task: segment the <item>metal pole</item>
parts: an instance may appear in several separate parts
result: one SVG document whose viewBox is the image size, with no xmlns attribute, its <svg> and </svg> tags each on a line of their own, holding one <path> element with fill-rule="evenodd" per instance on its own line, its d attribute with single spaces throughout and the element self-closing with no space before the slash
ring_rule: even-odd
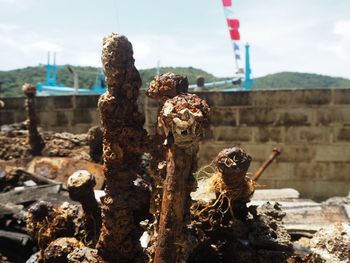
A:
<svg viewBox="0 0 350 263">
<path fill-rule="evenodd" d="M 251 80 L 250 76 L 251 72 L 250 63 L 250 59 L 249 48 L 251 46 L 247 43 L 245 46 L 246 55 L 245 58 L 246 59 L 245 64 L 245 89 L 247 90 L 251 90 Z"/>
</svg>

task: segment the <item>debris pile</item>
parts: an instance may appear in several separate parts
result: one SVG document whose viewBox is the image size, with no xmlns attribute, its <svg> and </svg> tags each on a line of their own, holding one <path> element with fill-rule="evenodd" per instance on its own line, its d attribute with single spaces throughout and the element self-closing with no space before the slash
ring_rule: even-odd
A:
<svg viewBox="0 0 350 263">
<path fill-rule="evenodd" d="M 155 131 L 149 136 L 144 128 L 144 116 L 138 110 L 137 101 L 141 84 L 140 75 L 134 64 L 132 45 L 125 36 L 112 33 L 103 38 L 102 60 L 108 89 L 100 98 L 98 103 L 101 119 L 101 127 L 92 127 L 87 134 L 77 135 L 62 133 L 45 132 L 37 128 L 34 99 L 35 87 L 25 83 L 24 90 L 27 97 L 28 122 L 1 126 L 0 138 L 0 262 L 50 263 L 105 262 L 153 262 L 157 263 L 204 262 L 348 262 L 350 258 L 350 227 L 348 223 L 349 198 L 332 198 L 322 205 L 306 199 L 302 202 L 319 211 L 329 211 L 344 217 L 342 222 L 320 230 L 319 225 L 305 231 L 305 226 L 295 223 L 304 207 L 298 207 L 298 193 L 292 189 L 285 189 L 280 199 L 276 198 L 280 193 L 260 192 L 260 199 L 254 199 L 259 193 L 257 181 L 265 170 L 281 152 L 276 148 L 253 176 L 249 176 L 249 168 L 252 157 L 240 147 L 224 148 L 211 163 L 199 170 L 197 165 L 200 142 L 209 124 L 210 109 L 207 103 L 194 94 L 188 94 L 188 78 L 170 73 L 159 75 L 152 81 L 146 95 L 158 101 L 158 117 Z M 312 212 L 302 214 L 304 220 Z M 288 202 L 288 195 L 296 199 Z M 292 207 L 299 211 L 292 214 Z"/>
</svg>

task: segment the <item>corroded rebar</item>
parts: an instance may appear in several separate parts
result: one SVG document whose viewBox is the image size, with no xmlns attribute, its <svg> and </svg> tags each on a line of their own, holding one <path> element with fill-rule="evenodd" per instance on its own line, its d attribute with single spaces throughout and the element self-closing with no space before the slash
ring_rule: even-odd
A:
<svg viewBox="0 0 350 263">
<path fill-rule="evenodd" d="M 281 151 L 279 149 L 275 148 L 274 147 L 273 151 L 266 161 L 265 161 L 254 175 L 252 179 L 253 181 L 257 181 L 263 173 L 274 160 L 279 154 L 280 156 Z"/>
<path fill-rule="evenodd" d="M 203 134 L 203 128 L 207 125 L 208 121 L 209 108 L 206 102 L 202 100 L 194 94 L 181 94 L 165 102 L 159 116 L 160 125 L 163 129 L 167 137 L 167 172 L 163 190 L 158 239 L 154 259 L 154 263 L 167 262 L 184 262 L 189 254 L 189 236 L 186 230 L 186 225 L 189 221 L 189 210 L 191 201 L 190 194 L 195 188 L 195 180 L 192 173 L 197 170 L 197 161 L 198 143 Z"/>
<path fill-rule="evenodd" d="M 150 211 L 154 218 L 150 229 L 151 235 L 151 239 L 148 248 L 148 252 L 152 258 L 153 257 L 154 251 L 154 247 L 158 233 L 158 228 L 161 205 L 163 185 L 166 173 L 166 148 L 164 144 L 166 137 L 163 130 L 158 128 L 158 120 L 157 122 L 155 134 L 151 138 L 151 142 L 152 146 L 150 148 L 152 159 L 150 165 L 150 174 L 152 181 L 152 187 Z M 151 82 L 146 93 L 147 96 L 154 99 L 158 102 L 158 116 L 167 98 L 172 98 L 182 93 L 186 93 L 188 89 L 188 82 L 187 77 L 174 74 L 175 73 L 168 72 L 155 77 Z"/>
<path fill-rule="evenodd" d="M 28 114 L 28 128 L 29 136 L 28 140 L 31 150 L 32 155 L 40 155 L 42 151 L 45 146 L 45 144 L 42 138 L 37 129 L 37 120 L 35 108 L 35 99 L 36 87 L 28 83 L 25 83 L 22 88 L 24 93 L 27 98 L 25 104 Z"/>
<path fill-rule="evenodd" d="M 101 225 L 101 210 L 95 197 L 94 192 L 94 187 L 96 183 L 95 177 L 86 170 L 79 170 L 72 174 L 68 179 L 67 184 L 69 195 L 72 200 L 80 202 L 83 208 L 84 212 L 84 219 L 85 223 L 84 225 L 86 233 L 86 242 L 90 243 L 94 246 L 96 243 L 99 236 Z"/>
<path fill-rule="evenodd" d="M 226 201 L 223 204 L 231 208 L 235 218 L 245 220 L 247 216 L 248 212 L 246 204 L 250 199 L 254 192 L 254 185 L 252 180 L 246 175 L 252 159 L 243 149 L 234 146 L 233 148 L 223 149 L 213 161 L 213 163 L 219 171 L 215 176 L 214 188 L 218 199 L 224 197 Z M 227 208 L 219 208 L 225 210 Z M 231 211 L 228 208 L 227 211 Z"/>
<path fill-rule="evenodd" d="M 99 255 L 107 262 L 137 262 L 144 259 L 139 240 L 142 232 L 134 218 L 134 206 L 139 202 L 135 196 L 135 187 L 134 182 L 137 176 L 137 169 L 141 160 L 141 154 L 146 151 L 147 133 L 143 128 L 144 116 L 138 112 L 137 100 L 141 83 L 140 75 L 134 65 L 133 51 L 132 46 L 126 37 L 112 32 L 103 39 L 102 61 L 108 89 L 100 98 L 98 103 L 101 119 L 101 125 L 103 132 L 103 150 L 104 170 L 106 182 L 106 195 L 102 200 L 102 228 L 97 247 Z"/>
<path fill-rule="evenodd" d="M 95 127 L 91 127 L 88 131 L 87 136 L 89 143 L 89 154 L 91 158 L 94 162 L 100 163 L 102 160 L 102 156 L 103 152 L 102 143 L 103 136 L 101 128 L 98 126 L 93 126 Z"/>
</svg>

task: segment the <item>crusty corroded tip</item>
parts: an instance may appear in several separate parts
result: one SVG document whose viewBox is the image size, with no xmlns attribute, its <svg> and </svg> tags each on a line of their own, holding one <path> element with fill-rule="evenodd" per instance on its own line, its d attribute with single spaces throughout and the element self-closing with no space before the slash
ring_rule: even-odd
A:
<svg viewBox="0 0 350 263">
<path fill-rule="evenodd" d="M 187 93 L 185 94 L 181 94 L 171 99 L 166 100 L 160 113 L 160 125 L 164 130 L 165 134 L 172 133 L 176 145 L 185 147 L 190 146 L 201 138 L 204 130 L 207 126 L 209 121 L 209 115 L 210 109 L 207 103 L 196 95 Z"/>
<path fill-rule="evenodd" d="M 182 93 L 186 93 L 188 90 L 188 82 L 187 77 L 168 72 L 155 77 L 154 80 L 152 80 L 146 93 L 146 95 L 157 100 L 162 100 L 175 97 L 176 96 Z"/>
<path fill-rule="evenodd" d="M 95 177 L 88 171 L 86 170 L 80 170 L 75 172 L 68 178 L 67 185 L 69 193 L 69 194 L 72 200 L 78 201 L 85 198 L 83 197 L 90 194 L 91 194 L 96 183 Z"/>
<path fill-rule="evenodd" d="M 129 41 L 125 36 L 115 33 L 111 33 L 106 36 L 103 39 L 102 57 L 101 57 L 104 69 L 107 85 L 115 85 L 114 81 L 115 77 L 119 74 L 124 74 L 123 69 L 134 63 L 132 44 Z"/>
<path fill-rule="evenodd" d="M 33 85 L 29 83 L 25 83 L 22 87 L 22 89 L 25 95 L 34 95 L 36 91 L 36 87 Z"/>
<path fill-rule="evenodd" d="M 5 107 L 5 103 L 1 100 L 0 101 L 0 109 L 4 108 Z"/>
<path fill-rule="evenodd" d="M 250 155 L 248 154 L 242 149 L 238 147 L 233 147 L 231 148 L 223 149 L 217 156 L 214 160 L 213 163 L 221 172 L 230 174 L 235 173 L 245 175 L 250 165 L 250 163 L 252 159 Z"/>
<path fill-rule="evenodd" d="M 39 201 L 31 206 L 28 211 L 33 217 L 35 219 L 40 221 L 41 220 L 53 213 L 53 205 L 49 202 L 43 201 Z"/>
</svg>

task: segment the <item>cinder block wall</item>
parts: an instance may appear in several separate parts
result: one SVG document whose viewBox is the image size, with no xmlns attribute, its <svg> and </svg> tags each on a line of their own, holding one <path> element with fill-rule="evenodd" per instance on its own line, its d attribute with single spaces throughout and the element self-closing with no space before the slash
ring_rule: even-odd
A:
<svg viewBox="0 0 350 263">
<path fill-rule="evenodd" d="M 61 132 L 65 131 L 75 133 L 86 133 L 90 127 L 99 123 L 99 115 L 97 107 L 97 104 L 99 96 L 95 95 L 85 95 L 83 96 L 63 96 L 41 97 L 36 97 L 36 109 L 40 127 L 46 130 Z M 0 113 L 1 123 L 6 124 L 23 121 L 26 119 L 26 113 L 24 105 L 25 98 L 4 98 L 5 108 Z"/>
<path fill-rule="evenodd" d="M 212 108 L 211 125 L 205 141 L 201 146 L 199 155 L 200 165 L 208 164 L 221 149 L 237 145 L 241 146 L 252 156 L 253 160 L 250 170 L 253 174 L 262 163 L 271 153 L 274 147 L 280 148 L 283 152 L 259 180 L 260 187 L 273 188 L 293 187 L 300 191 L 303 196 L 308 198 L 321 199 L 336 195 L 347 195 L 350 189 L 350 89 L 345 90 L 310 90 L 262 91 L 227 93 L 197 93 L 202 98 L 206 100 Z M 152 130 L 158 106 L 150 99 L 146 99 L 147 127 Z"/>
<path fill-rule="evenodd" d="M 207 101 L 212 109 L 211 126 L 201 147 L 199 155 L 200 165 L 208 164 L 221 149 L 237 145 L 243 147 L 253 158 L 250 171 L 254 173 L 275 147 L 281 148 L 282 152 L 277 161 L 273 163 L 259 181 L 261 187 L 272 188 L 293 187 L 299 190 L 304 197 L 320 199 L 336 195 L 347 195 L 350 189 L 350 89 L 338 89 L 336 90 L 307 90 L 261 91 L 226 93 L 201 92 L 197 94 Z M 81 96 L 41 97 L 37 98 L 37 107 L 41 127 L 46 130 L 65 131 L 76 133 L 86 132 L 92 126 L 98 124 L 97 96 L 91 95 Z M 5 98 L 6 108 L 0 112 L 1 123 L 10 123 L 25 120 L 24 98 Z M 142 95 L 139 102 L 146 115 L 146 127 L 152 134 L 157 112 L 157 103 Z"/>
</svg>

